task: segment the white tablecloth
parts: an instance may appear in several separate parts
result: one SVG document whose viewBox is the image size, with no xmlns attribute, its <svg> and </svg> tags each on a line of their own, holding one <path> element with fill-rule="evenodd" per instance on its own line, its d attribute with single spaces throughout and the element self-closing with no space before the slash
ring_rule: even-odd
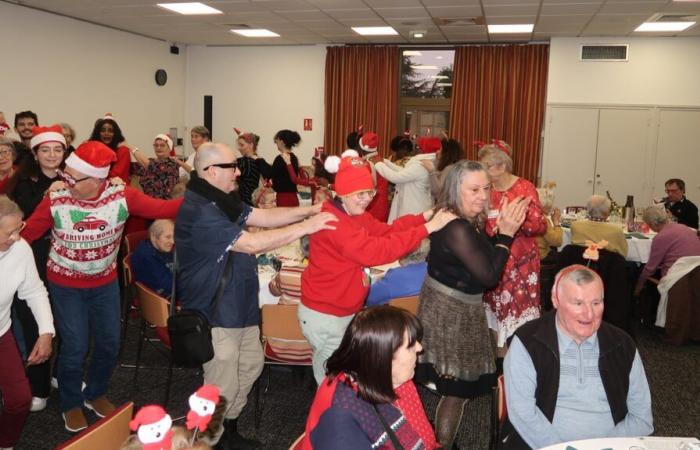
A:
<svg viewBox="0 0 700 450">
<path fill-rule="evenodd" d="M 650 235 L 648 239 L 641 239 L 634 237 L 627 239 L 628 248 L 627 261 L 645 263 L 648 261 L 650 253 L 652 240 Z M 571 232 L 570 228 L 563 228 L 562 244 L 559 248 L 560 252 L 564 246 L 571 244 Z"/>
<path fill-rule="evenodd" d="M 700 441 L 695 438 L 661 437 L 655 437 L 626 438 L 606 438 L 583 440 L 562 443 L 546 447 L 540 450 L 601 450 L 605 449 L 620 450 L 700 450 Z"/>
</svg>

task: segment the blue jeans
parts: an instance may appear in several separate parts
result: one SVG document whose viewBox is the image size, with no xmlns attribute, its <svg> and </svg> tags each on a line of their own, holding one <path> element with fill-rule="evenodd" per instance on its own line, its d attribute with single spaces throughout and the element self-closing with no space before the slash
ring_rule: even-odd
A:
<svg viewBox="0 0 700 450">
<path fill-rule="evenodd" d="M 58 361 L 58 379 L 61 411 L 66 411 L 83 405 L 84 399 L 93 400 L 105 395 L 110 378 L 117 361 L 120 339 L 120 298 L 118 282 L 115 280 L 105 285 L 93 288 L 71 288 L 49 283 L 49 288 L 53 303 L 53 311 L 62 341 Z M 93 350 L 87 373 L 87 388 L 81 393 L 84 362 L 89 346 L 89 339 L 93 338 Z"/>
</svg>

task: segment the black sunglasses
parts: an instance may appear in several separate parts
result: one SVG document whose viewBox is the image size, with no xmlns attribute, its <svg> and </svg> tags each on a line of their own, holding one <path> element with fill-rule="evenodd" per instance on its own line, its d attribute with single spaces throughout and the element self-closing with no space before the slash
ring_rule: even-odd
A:
<svg viewBox="0 0 700 450">
<path fill-rule="evenodd" d="M 235 169 L 239 167 L 237 162 L 232 162 L 230 163 L 218 163 L 209 165 L 204 168 L 204 171 L 208 170 L 211 167 L 227 168 L 231 168 Z"/>
</svg>

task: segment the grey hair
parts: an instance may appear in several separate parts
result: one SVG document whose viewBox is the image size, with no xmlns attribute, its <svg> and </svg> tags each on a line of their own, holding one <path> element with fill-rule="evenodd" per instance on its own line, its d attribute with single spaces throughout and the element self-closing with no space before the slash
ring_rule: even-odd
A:
<svg viewBox="0 0 700 450">
<path fill-rule="evenodd" d="M 0 136 L 0 147 L 5 146 L 10 148 L 12 152 L 13 158 L 14 159 L 15 154 L 16 156 L 16 151 L 14 143 L 11 139 L 5 136 Z"/>
<path fill-rule="evenodd" d="M 476 161 L 466 160 L 462 160 L 453 164 L 452 168 L 446 178 L 438 197 L 437 209 L 447 209 L 462 218 L 472 221 L 477 227 L 481 227 L 485 218 L 485 211 L 474 220 L 468 219 L 463 209 L 461 195 L 461 187 L 464 177 L 467 173 L 478 172 L 484 172 L 490 180 L 490 178 L 483 165 Z"/>
<path fill-rule="evenodd" d="M 578 286 L 586 285 L 595 282 L 596 280 L 600 281 L 601 287 L 603 283 L 600 275 L 591 269 L 581 265 L 576 265 L 572 271 L 568 266 L 558 272 L 554 281 L 552 295 L 558 299 L 562 289 L 562 286 L 567 283 L 572 283 Z M 603 298 L 604 293 L 601 291 L 601 298 Z"/>
<path fill-rule="evenodd" d="M 655 206 L 651 206 L 646 208 L 643 212 L 642 218 L 647 225 L 657 227 L 665 224 L 669 222 L 668 214 L 665 209 L 666 208 Z"/>
<path fill-rule="evenodd" d="M 212 139 L 211 138 L 211 134 L 209 130 L 209 129 L 202 125 L 197 125 L 199 126 L 194 126 L 190 131 L 190 133 L 194 133 L 205 138 L 208 140 Z"/>
<path fill-rule="evenodd" d="M 174 228 L 174 222 L 169 219 L 158 219 L 153 222 L 148 229 L 149 233 L 149 237 L 153 239 L 153 238 L 157 239 L 161 236 L 164 231 L 166 225 L 171 224 Z"/>
<path fill-rule="evenodd" d="M 511 157 L 498 147 L 492 144 L 488 144 L 480 148 L 478 152 L 478 157 L 481 162 L 485 159 L 488 159 L 492 161 L 497 164 L 504 164 L 508 172 L 512 174 L 513 168 L 513 161 Z M 512 155 L 512 151 L 509 145 L 504 143 L 507 147 Z"/>
<path fill-rule="evenodd" d="M 211 142 L 204 142 L 199 148 L 195 155 L 194 162 L 194 167 L 200 177 L 204 177 L 204 169 L 214 163 L 220 162 L 222 144 Z"/>
<path fill-rule="evenodd" d="M 589 217 L 593 219 L 606 219 L 610 215 L 611 207 L 611 201 L 607 198 L 603 196 L 597 195 L 592 195 L 589 199 L 586 205 L 587 212 Z"/>
<path fill-rule="evenodd" d="M 71 136 L 71 140 L 75 140 L 76 134 L 75 130 L 74 129 L 70 124 L 63 122 L 62 122 L 59 124 L 63 130 L 67 130 L 69 135 Z"/>
<path fill-rule="evenodd" d="M 16 216 L 23 217 L 23 213 L 17 204 L 4 194 L 3 193 L 0 197 L 0 219 L 1 219 L 7 216 Z"/>
<path fill-rule="evenodd" d="M 400 259 L 399 262 L 401 266 L 405 266 L 410 264 L 424 262 L 428 254 L 430 246 L 430 242 L 428 238 L 424 238 L 421 242 L 419 246 L 412 252 Z"/>
<path fill-rule="evenodd" d="M 538 194 L 541 205 L 542 211 L 548 212 L 552 209 L 554 202 L 554 193 L 552 189 L 546 188 L 537 188 L 536 190 Z"/>
</svg>

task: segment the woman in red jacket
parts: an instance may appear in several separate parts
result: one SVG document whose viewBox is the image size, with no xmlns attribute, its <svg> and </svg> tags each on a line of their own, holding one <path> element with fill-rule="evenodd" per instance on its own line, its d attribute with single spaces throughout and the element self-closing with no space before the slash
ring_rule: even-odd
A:
<svg viewBox="0 0 700 450">
<path fill-rule="evenodd" d="M 455 218 L 454 214 L 444 211 L 433 214 L 433 209 L 417 215 L 407 215 L 396 220 L 390 225 L 377 220 L 366 211 L 376 192 L 369 165 L 354 151 L 345 151 L 342 159 L 328 156 L 325 166 L 328 171 L 336 174 L 335 184 L 336 198 L 324 203 L 321 209 L 337 216 L 336 229 L 320 231 L 310 237 L 309 264 L 302 275 L 301 292 L 302 297 L 298 315 L 302 330 L 313 350 L 313 369 L 316 380 L 319 384 L 325 375 L 324 362 L 339 345 L 345 329 L 355 314 L 362 309 L 369 289 L 370 279 L 368 273 L 370 267 L 389 263 L 413 251 L 427 235 L 438 230 Z"/>
</svg>

